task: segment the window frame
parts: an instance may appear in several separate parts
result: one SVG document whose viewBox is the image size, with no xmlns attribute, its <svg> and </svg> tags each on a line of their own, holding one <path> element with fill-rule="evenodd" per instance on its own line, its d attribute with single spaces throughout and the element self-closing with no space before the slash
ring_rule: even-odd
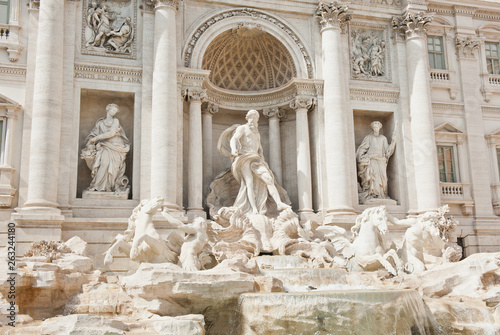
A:
<svg viewBox="0 0 500 335">
<path fill-rule="evenodd" d="M 10 17 L 11 1 L 9 0 L 0 0 L 0 5 L 6 5 L 7 11 L 7 15 L 6 22 L 1 22 L 0 20 L 0 24 L 3 24 L 8 25 L 10 22 Z"/>
<path fill-rule="evenodd" d="M 439 176 L 440 182 L 447 183 L 459 183 L 460 178 L 459 177 L 458 160 L 457 153 L 457 149 L 455 144 L 437 144 L 437 156 L 438 160 Z M 450 175 L 448 175 L 448 168 L 447 164 L 448 160 L 444 151 L 439 150 L 447 148 L 451 150 L 451 162 L 449 163 L 451 168 L 450 171 Z M 441 153 L 443 157 L 444 169 L 444 175 L 446 180 L 442 180 L 441 160 L 440 159 Z"/>
<path fill-rule="evenodd" d="M 488 74 L 496 75 L 500 75 L 500 42 L 496 41 L 485 41 L 484 44 L 485 56 L 486 66 L 486 70 Z M 487 48 L 491 45 L 496 45 L 496 51 L 497 55 L 496 58 L 491 56 L 488 56 L 488 52 L 491 52 L 491 48 Z M 490 61 L 496 61 L 496 66 L 493 65 L 493 70 L 492 68 L 491 73 L 489 69 Z M 496 68 L 496 73 L 495 71 Z"/>
<path fill-rule="evenodd" d="M 427 48 L 429 64 L 429 68 L 430 68 L 434 70 L 447 70 L 446 51 L 445 44 L 445 40 L 444 36 L 440 35 L 428 35 L 427 38 Z M 441 50 L 442 51 L 438 52 L 434 50 L 431 51 L 429 48 L 429 40 L 439 39 L 441 44 Z M 435 66 L 436 62 L 436 57 L 437 57 L 440 56 L 441 58 L 442 64 L 442 68 L 439 68 Z M 435 67 L 431 66 L 431 55 L 433 59 L 434 66 Z M 435 46 L 435 44 L 433 41 L 432 45 Z"/>
</svg>

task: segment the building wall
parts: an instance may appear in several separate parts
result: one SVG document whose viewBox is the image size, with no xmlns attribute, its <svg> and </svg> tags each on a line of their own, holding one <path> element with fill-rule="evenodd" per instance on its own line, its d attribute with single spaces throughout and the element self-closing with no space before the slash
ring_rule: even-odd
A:
<svg viewBox="0 0 500 335">
<path fill-rule="evenodd" d="M 460 221 L 454 237 L 462 239 L 468 253 L 499 250 L 500 210 L 493 205 L 500 199 L 498 168 L 494 153 L 500 139 L 500 75 L 487 74 L 484 42 L 498 43 L 500 39 L 500 4 L 494 1 L 358 1 L 349 3 L 350 22 L 342 32 L 342 65 L 345 73 L 343 87 L 347 95 L 346 146 L 347 157 L 337 157 L 349 167 L 347 192 L 354 212 L 359 213 L 367 207 L 358 203 L 358 186 L 355 152 L 364 136 L 370 132 L 369 123 L 379 119 L 384 125 L 382 133 L 389 139 L 395 129 L 397 136 L 396 150 L 388 165 L 389 195 L 397 204 L 388 206 L 390 212 L 399 217 L 418 213 L 416 169 L 415 162 L 421 150 L 425 151 L 437 144 L 454 145 L 459 179 L 457 185 L 439 185 L 440 193 L 457 186 L 455 194 L 440 194 L 441 204 L 450 204 L 450 213 Z M 155 57 L 155 12 L 141 1 L 131 0 L 127 2 L 108 1 L 114 16 L 111 29 L 118 29 L 127 16 L 132 18 L 133 40 L 129 52 L 115 53 L 88 46 L 90 33 L 87 22 L 90 1 L 64 2 L 64 50 L 61 136 L 57 193 L 58 203 L 64 217 L 61 236 L 70 236 L 74 224 L 84 231 L 86 221 L 91 232 L 99 225 L 112 225 L 115 230 L 125 229 L 125 220 L 139 201 L 152 195 L 151 160 L 157 149 L 151 141 L 153 80 Z M 203 52 L 214 38 L 228 29 L 234 29 L 238 23 L 255 24 L 282 42 L 296 65 L 298 79 L 309 81 L 320 88 L 325 77 L 321 33 L 315 16 L 317 1 L 212 1 L 180 1 L 177 11 L 175 41 L 177 66 L 180 73 L 186 69 L 200 71 Z M 11 43 L 22 48 L 15 61 L 9 59 L 5 40 L 0 39 L 0 95 L 22 107 L 11 130 L 14 136 L 12 160 L 13 176 L 10 186 L 16 191 L 11 204 L 0 209 L 0 234 L 5 234 L 4 226 L 28 201 L 31 128 L 33 111 L 33 90 L 36 68 L 39 11 L 35 4 L 18 0 L 13 21 Z M 105 105 L 112 101 L 123 102 L 123 113 L 118 116 L 132 142 L 127 168 L 132 184 L 132 194 L 127 200 L 99 201 L 80 198 L 89 176 L 79 156 L 90 125 L 105 114 Z M 426 25 L 428 35 L 442 37 L 444 44 L 445 70 L 428 69 L 435 138 L 415 146 L 411 129 L 409 72 L 405 41 L 396 36 L 392 26 L 392 18 L 403 14 L 407 9 L 435 14 L 432 22 Z M 325 133 L 323 92 L 318 88 L 315 108 L 309 114 L 312 173 L 312 205 L 318 220 L 323 220 L 328 210 L 328 191 L 326 184 L 329 172 L 325 159 L 325 146 L 331 134 Z M 275 105 L 286 110 L 288 116 L 280 123 L 283 182 L 295 210 L 299 210 L 298 197 L 295 116 L 288 97 Z M 171 103 L 179 106 L 178 150 L 177 181 L 177 201 L 185 210 L 188 205 L 188 145 L 189 103 L 179 99 Z M 356 47 L 355 34 L 379 38 L 385 42 L 382 75 L 356 74 L 352 65 Z M 241 105 L 225 105 L 213 116 L 212 159 L 214 176 L 229 166 L 229 160 L 221 157 L 215 148 L 219 135 L 228 125 L 244 122 L 245 110 L 255 107 L 250 100 L 245 105 L 244 94 L 240 94 Z M 93 241 L 98 251 L 111 241 L 115 232 L 109 229 L 107 233 L 99 233 Z M 269 155 L 269 125 L 263 116 L 260 127 L 265 156 Z M 246 7 L 262 14 L 219 17 L 231 10 L 243 12 Z M 353 215 L 332 221 L 348 227 L 355 220 Z M 187 76 L 177 81 L 179 93 L 186 88 Z M 457 38 L 470 38 L 464 47 L 456 47 Z M 88 92 L 95 92 L 100 99 L 88 99 Z M 273 94 L 279 98 L 285 94 L 277 88 Z M 201 39 L 196 36 L 205 25 Z M 208 190 L 202 190 L 204 198 Z"/>
</svg>

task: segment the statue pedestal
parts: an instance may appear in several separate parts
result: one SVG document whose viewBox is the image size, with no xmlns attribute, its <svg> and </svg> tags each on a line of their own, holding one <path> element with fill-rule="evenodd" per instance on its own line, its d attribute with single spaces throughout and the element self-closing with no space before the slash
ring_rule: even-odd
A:
<svg viewBox="0 0 500 335">
<path fill-rule="evenodd" d="M 370 207 L 375 206 L 385 205 L 388 206 L 396 206 L 398 202 L 392 199 L 377 199 L 373 198 L 366 201 L 365 201 L 363 205 L 370 206 Z"/>
<path fill-rule="evenodd" d="M 82 194 L 82 198 L 85 199 L 101 199 L 101 200 L 105 199 L 124 200 L 128 199 L 130 191 L 130 187 L 127 187 L 126 190 L 122 191 L 111 192 L 95 191 L 84 190 Z"/>
</svg>

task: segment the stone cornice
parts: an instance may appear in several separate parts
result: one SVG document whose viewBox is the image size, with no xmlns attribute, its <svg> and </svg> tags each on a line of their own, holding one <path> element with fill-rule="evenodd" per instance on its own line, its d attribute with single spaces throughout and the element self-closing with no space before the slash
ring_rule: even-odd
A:
<svg viewBox="0 0 500 335">
<path fill-rule="evenodd" d="M 398 103 L 399 99 L 399 90 L 391 90 L 387 89 L 383 90 L 378 90 L 363 88 L 350 88 L 350 100 L 357 101 L 379 102 L 388 103 Z"/>
<path fill-rule="evenodd" d="M 330 3 L 326 3 L 321 1 L 318 6 L 318 7 L 314 16 L 318 21 L 322 30 L 330 28 L 340 28 L 344 25 L 349 21 L 351 17 L 347 14 L 348 8 L 347 6 L 336 1 Z"/>
<path fill-rule="evenodd" d="M 13 76 L 20 76 L 25 77 L 27 72 L 26 67 L 18 67 L 4 66 L 0 66 L 0 76 L 4 75 Z"/>
<path fill-rule="evenodd" d="M 294 79 L 287 84 L 275 89 L 269 90 L 250 92 L 244 92 L 225 90 L 215 86 L 206 80 L 203 87 L 207 89 L 207 101 L 214 103 L 223 108 L 227 108 L 241 110 L 255 109 L 260 110 L 266 108 L 278 107 L 287 105 L 294 99 L 299 96 L 315 98 L 323 93 L 323 85 L 321 81 L 304 79 Z"/>
<path fill-rule="evenodd" d="M 468 6 L 455 5 L 454 7 L 453 5 L 453 11 L 455 15 L 472 16 L 476 13 L 477 8 Z"/>
<path fill-rule="evenodd" d="M 118 67 L 102 65 L 80 64 L 75 64 L 74 69 L 74 76 L 75 78 L 96 80 L 113 81 L 133 83 L 142 83 L 142 70 L 139 68 L 130 68 Z"/>
<path fill-rule="evenodd" d="M 395 31 L 400 35 L 407 37 L 405 38 L 420 37 L 425 37 L 426 31 L 425 26 L 432 21 L 433 13 L 418 12 L 418 13 L 408 12 L 402 16 L 397 16 L 393 17 L 392 22 L 392 26 Z"/>
</svg>

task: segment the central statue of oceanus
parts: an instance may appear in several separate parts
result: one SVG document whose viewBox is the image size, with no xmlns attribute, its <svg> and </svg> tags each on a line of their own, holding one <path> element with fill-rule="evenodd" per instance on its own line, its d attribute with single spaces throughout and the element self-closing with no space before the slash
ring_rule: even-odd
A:
<svg viewBox="0 0 500 335">
<path fill-rule="evenodd" d="M 232 158 L 231 171 L 234 177 L 240 184 L 239 191 L 233 206 L 241 210 L 242 213 L 265 214 L 267 211 L 266 204 L 269 194 L 276 204 L 278 211 L 282 211 L 291 207 L 283 202 L 276 186 L 274 176 L 264 158 L 263 153 L 258 126 L 259 113 L 255 110 L 250 110 L 246 116 L 247 123 L 242 125 L 234 125 L 224 131 L 221 136 L 218 143 L 218 149 L 222 155 Z"/>
</svg>

